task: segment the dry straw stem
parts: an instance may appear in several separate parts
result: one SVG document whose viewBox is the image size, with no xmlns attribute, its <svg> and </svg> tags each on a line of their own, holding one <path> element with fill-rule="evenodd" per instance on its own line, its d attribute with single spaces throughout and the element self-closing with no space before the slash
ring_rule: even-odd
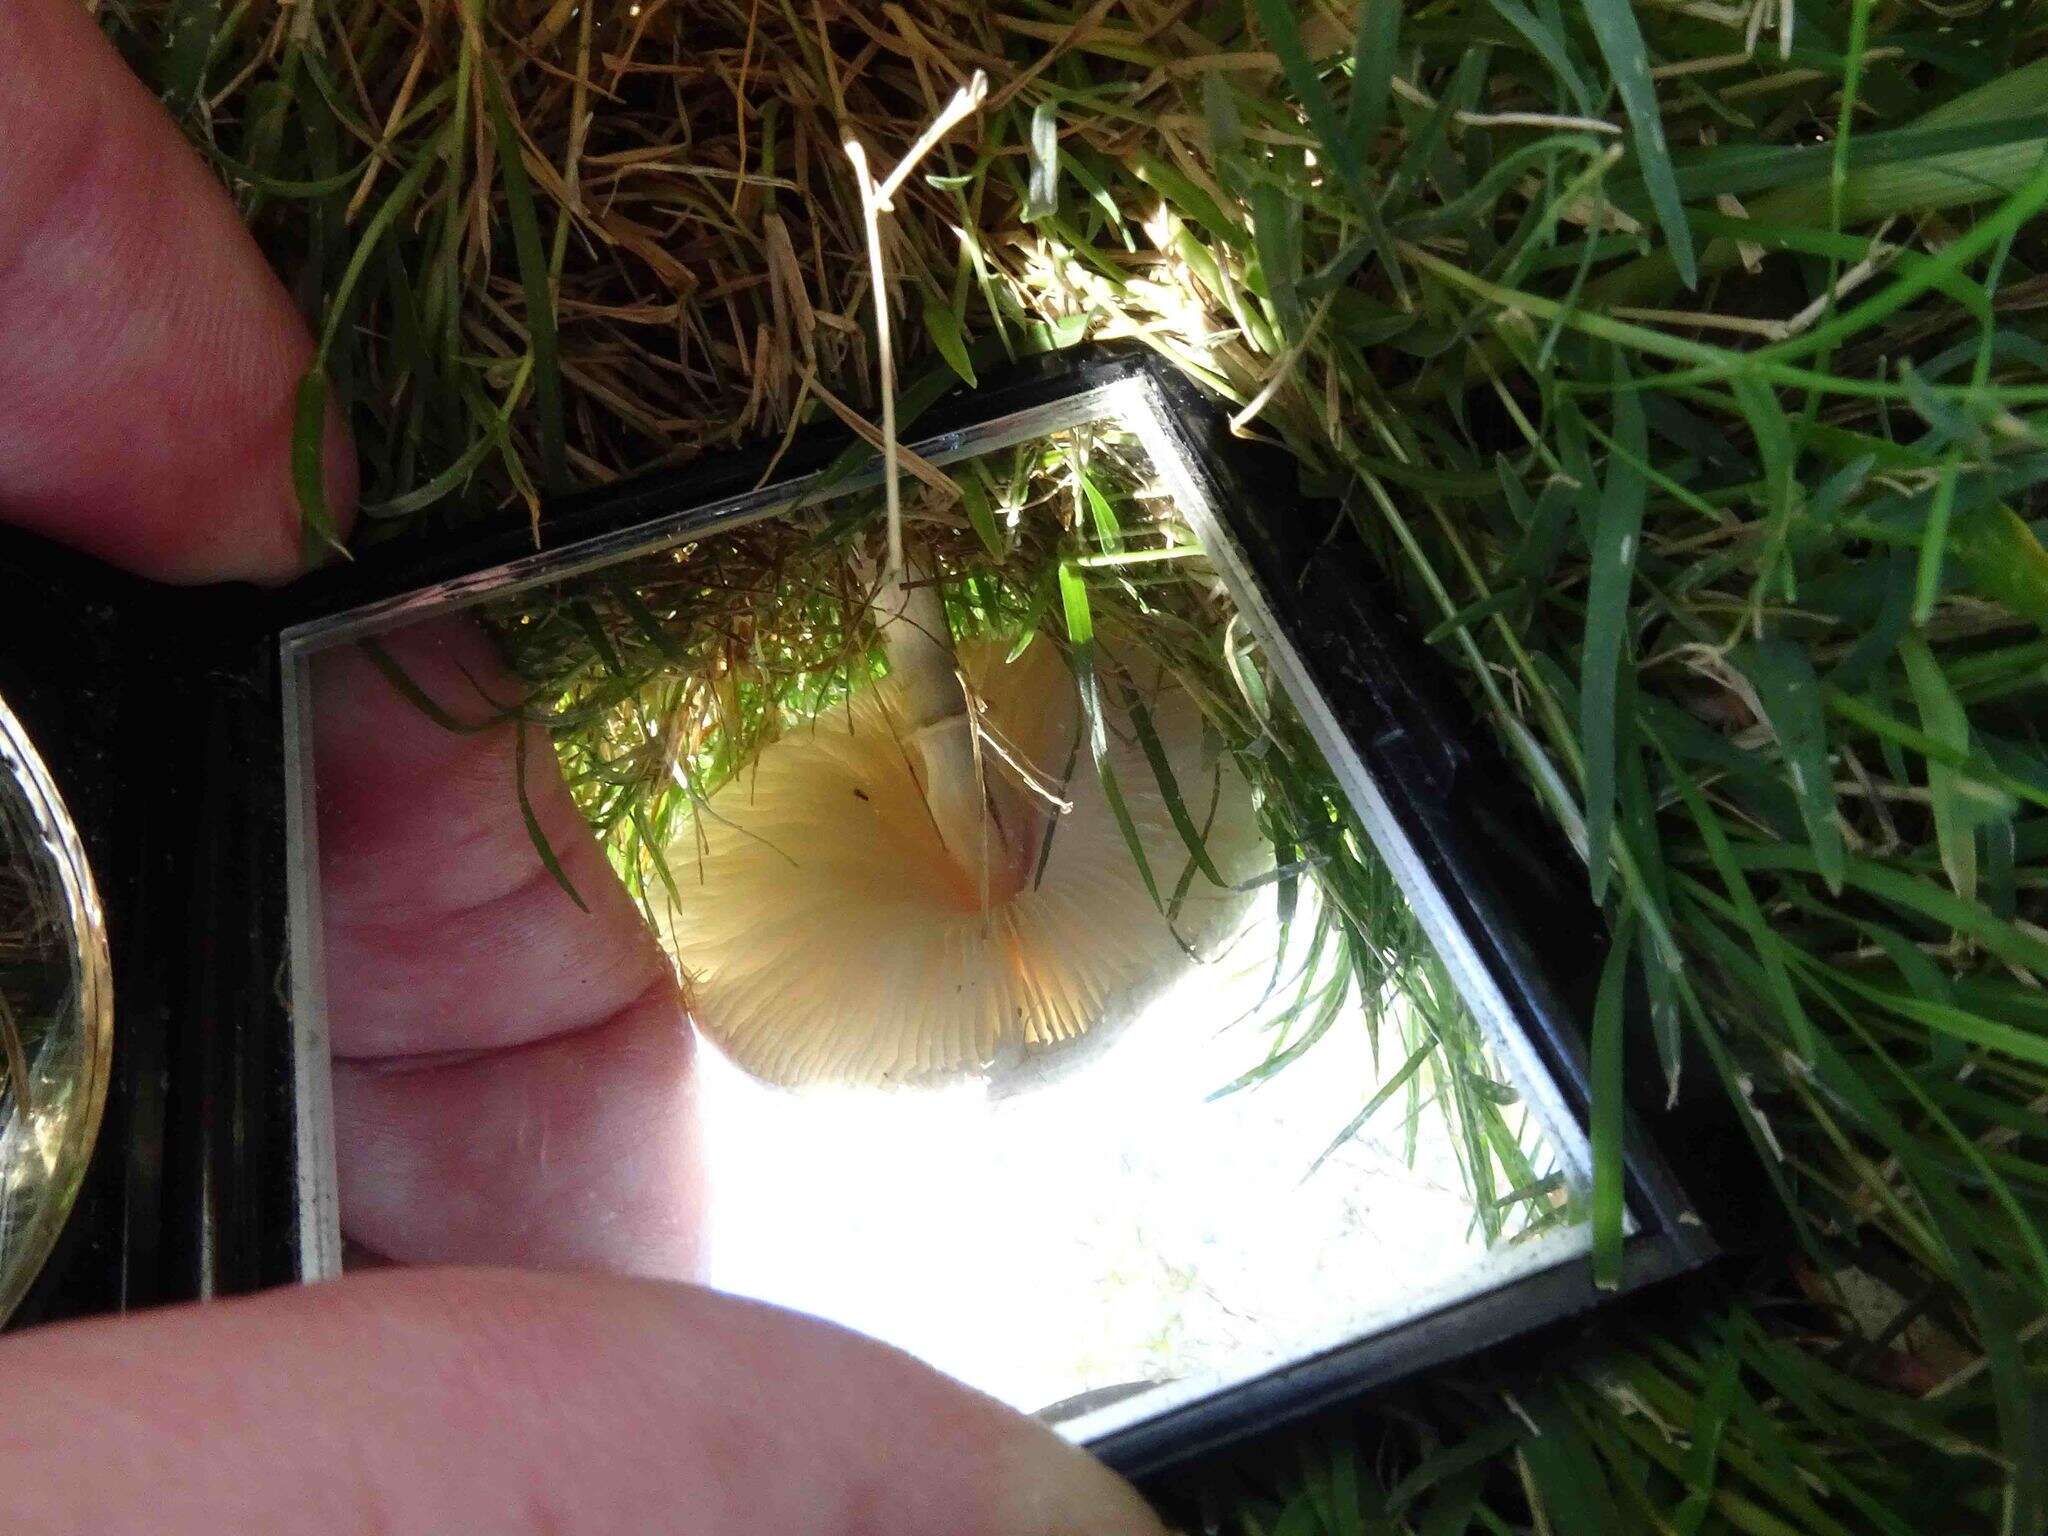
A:
<svg viewBox="0 0 2048 1536">
<path fill-rule="evenodd" d="M 898 470 L 899 446 L 896 419 L 896 375 L 890 323 L 891 303 L 882 250 L 881 215 L 894 209 L 893 197 L 931 150 L 980 105 L 987 93 L 987 76 L 977 69 L 967 85 L 958 90 L 897 164 L 881 179 L 871 174 L 863 145 L 851 138 L 845 145 L 861 200 L 867 255 L 872 284 L 882 412 L 883 471 L 887 510 L 887 582 L 898 586 L 906 579 Z"/>
<path fill-rule="evenodd" d="M 1585 887 L 1618 937 L 1609 993 L 1644 999 L 1594 1066 L 1605 1106 L 1626 1062 L 1716 1097 L 1742 1118 L 1793 1254 L 1707 1323 L 1568 1362 L 1508 1406 L 1485 1371 L 1453 1375 L 1217 1508 L 1244 1531 L 2034 1532 L 2048 1519 L 2041 1438 L 2048 1215 L 2040 1100 L 2048 1088 L 2047 554 L 2043 550 L 2048 41 L 2039 4 L 1625 0 L 1029 0 L 640 0 L 640 4 L 108 1 L 101 16 L 219 164 L 311 316 L 334 333 L 327 368 L 358 429 L 377 539 L 429 522 L 518 512 L 552 458 L 581 481 L 784 431 L 831 393 L 865 419 L 880 415 L 866 221 L 843 143 L 896 162 L 978 69 L 990 96 L 896 191 L 881 237 L 905 431 L 930 390 L 1017 353 L 1086 336 L 1136 336 L 1224 394 L 1343 509 L 1329 536 L 1376 552 L 1551 816 L 1588 855 Z M 1605 1263 L 1619 1234 L 1618 1167 L 1608 1159 L 1596 1191 Z"/>
</svg>

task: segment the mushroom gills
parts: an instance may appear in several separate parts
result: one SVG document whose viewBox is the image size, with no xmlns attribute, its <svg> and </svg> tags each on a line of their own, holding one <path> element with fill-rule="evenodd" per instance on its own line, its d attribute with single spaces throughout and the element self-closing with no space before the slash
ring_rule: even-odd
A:
<svg viewBox="0 0 2048 1536">
<path fill-rule="evenodd" d="M 1073 678 L 1056 647 L 1038 639 L 1013 661 L 998 642 L 972 641 L 943 658 L 960 707 L 953 712 L 919 665 L 905 666 L 887 628 L 892 672 L 839 708 L 766 747 L 753 766 L 722 789 L 669 852 L 678 895 L 657 917 L 663 938 L 683 969 L 698 1027 L 744 1070 L 774 1084 L 934 1084 L 1030 1066 L 1028 1078 L 1042 1079 L 1045 1056 L 1125 1022 L 1192 961 L 1230 936 L 1244 917 L 1249 899 L 1196 877 L 1183 900 L 1175 933 L 1155 907 L 1086 752 L 1074 752 L 1081 723 Z M 1155 728 L 1220 874 L 1235 885 L 1271 862 L 1246 783 L 1226 758 L 1205 762 L 1199 711 L 1171 686 L 1151 702 Z M 1148 862 L 1167 886 L 1188 857 L 1151 766 L 1121 728 L 1111 730 L 1111 763 Z M 926 790 L 973 750 L 972 719 L 985 738 L 971 796 Z M 1002 760 L 1007 755 L 1051 783 L 1075 760 L 1064 813 Z"/>
</svg>

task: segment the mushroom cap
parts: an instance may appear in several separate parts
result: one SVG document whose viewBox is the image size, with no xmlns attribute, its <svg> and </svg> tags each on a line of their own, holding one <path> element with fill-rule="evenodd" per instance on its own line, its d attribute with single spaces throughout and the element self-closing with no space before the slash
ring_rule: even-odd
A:
<svg viewBox="0 0 2048 1536">
<path fill-rule="evenodd" d="M 678 897 L 656 920 L 684 972 L 697 1025 L 748 1073 L 779 1085 L 936 1083 L 1057 1048 L 1126 1015 L 1191 962 L 1182 940 L 1198 950 L 1235 930 L 1249 900 L 1196 876 L 1179 909 L 1179 938 L 1153 904 L 1084 745 L 1074 681 L 1059 650 L 1040 639 L 1012 661 L 996 643 L 970 642 L 958 648 L 961 669 L 982 706 L 983 729 L 1055 785 L 1071 756 L 1070 810 L 1063 815 L 983 751 L 989 806 L 987 912 L 979 862 L 951 854 L 932 820 L 896 688 L 887 677 L 813 723 L 770 744 L 745 772 L 722 789 L 669 851 Z M 1205 760 L 1199 710 L 1171 683 L 1149 702 L 1161 745 L 1220 874 L 1236 883 L 1270 862 L 1247 784 L 1225 756 Z M 1171 890 L 1188 858 L 1152 769 L 1121 719 L 1110 718 L 1109 756 L 1128 811 L 1161 889 Z"/>
</svg>

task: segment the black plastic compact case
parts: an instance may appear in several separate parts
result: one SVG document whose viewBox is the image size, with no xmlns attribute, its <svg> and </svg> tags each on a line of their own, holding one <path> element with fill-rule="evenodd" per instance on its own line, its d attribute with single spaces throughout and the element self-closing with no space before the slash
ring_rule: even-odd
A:
<svg viewBox="0 0 2048 1536">
<path fill-rule="evenodd" d="M 780 450 L 712 456 L 553 503 L 532 530 L 508 520 L 388 543 L 282 590 L 159 588 L 18 534 L 0 543 L 0 794 L 12 796 L 18 859 L 43 891 L 42 955 L 0 948 L 0 978 L 13 962 L 18 1008 L 69 1006 L 69 1046 L 24 1034 L 0 1117 L 22 1136 L 35 1115 L 67 1114 L 39 1162 L 20 1152 L 12 1166 L 44 1168 L 42 1187 L 0 1190 L 28 1213 L 0 1235 L 26 1279 L 9 1326 L 293 1284 L 337 1271 L 341 1260 L 319 960 L 304 674 L 311 653 L 411 615 L 462 607 L 644 552 L 702 541 L 877 477 L 873 459 L 836 429 L 801 430 Z M 1581 862 L 1558 839 L 1415 632 L 1339 508 L 1301 495 L 1290 459 L 1238 435 L 1208 394 L 1147 353 L 1089 349 L 1037 358 L 928 407 L 904 430 L 907 446 L 941 468 L 1081 422 L 1112 420 L 1143 449 L 1420 920 L 1514 1086 L 1553 1140 L 1565 1183 L 1588 1176 L 1588 1030 L 1603 944 Z M 1743 1151 L 1720 1121 L 1666 1112 L 1640 1093 L 1627 1140 L 1625 1264 L 1618 1289 L 1599 1289 L 1581 1244 L 1204 1388 L 1187 1385 L 1071 1419 L 1068 1431 L 1117 1467 L 1140 1476 L 1444 1362 L 1588 1313 L 1715 1264 L 1739 1220 L 1700 1201 L 1743 1184 Z M 70 1071 L 68 1098 L 35 1074 Z"/>
</svg>

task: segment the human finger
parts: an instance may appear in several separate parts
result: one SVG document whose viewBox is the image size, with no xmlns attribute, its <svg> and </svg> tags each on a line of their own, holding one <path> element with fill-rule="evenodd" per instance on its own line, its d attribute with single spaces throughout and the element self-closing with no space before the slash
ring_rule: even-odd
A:
<svg viewBox="0 0 2048 1536">
<path fill-rule="evenodd" d="M 315 663 L 315 771 L 342 1228 L 354 1244 L 397 1261 L 510 1263 L 689 1278 L 697 1273 L 703 1199 L 690 1030 L 672 968 L 606 861 L 566 788 L 545 731 L 496 719 L 519 693 L 477 625 L 448 618 L 386 637 L 378 654 L 347 647 Z M 560 880 L 535 847 L 536 833 L 553 849 Z"/>
<path fill-rule="evenodd" d="M 502 1272 L 390 1270 L 260 1297 L 38 1330 L 0 1343 L 0 1474 L 13 1531 L 209 1536 L 228 1528 L 285 1536 L 365 1529 L 575 1533 L 625 1530 L 739 1536 L 1164 1536 L 1132 1490 L 1047 1430 L 873 1341 L 794 1314 L 688 1287 Z"/>
<path fill-rule="evenodd" d="M 289 465 L 295 390 L 314 350 L 304 324 L 219 185 L 76 0 L 4 0 L 0 13 L 0 343 L 16 364 L 0 371 L 0 517 L 159 580 L 281 579 L 300 569 L 304 544 Z M 338 414 L 326 422 L 326 494 L 338 520 L 346 524 L 357 488 L 354 464 Z"/>
</svg>

